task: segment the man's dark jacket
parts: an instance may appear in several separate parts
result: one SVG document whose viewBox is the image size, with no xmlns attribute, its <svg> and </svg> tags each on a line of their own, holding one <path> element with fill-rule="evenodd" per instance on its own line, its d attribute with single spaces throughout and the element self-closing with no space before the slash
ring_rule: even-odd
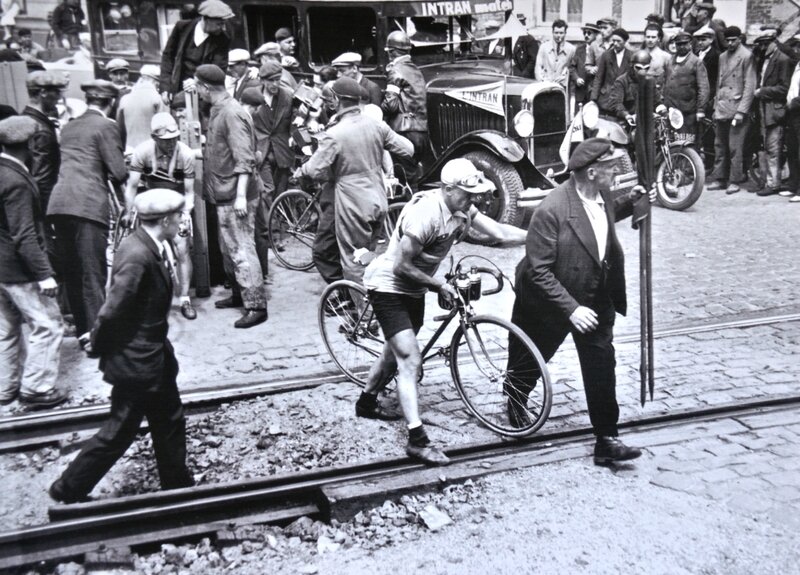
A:
<svg viewBox="0 0 800 575">
<path fill-rule="evenodd" d="M 534 77 L 536 60 L 540 46 L 538 41 L 528 33 L 519 37 L 514 46 L 513 51 L 514 73 L 519 76 L 533 79 Z"/>
<path fill-rule="evenodd" d="M 769 58 L 762 80 L 760 84 L 758 101 L 761 109 L 763 126 L 771 126 L 783 124 L 786 116 L 786 99 L 795 64 L 782 50 L 775 49 Z"/>
<path fill-rule="evenodd" d="M 273 98 L 272 107 L 264 104 L 257 109 L 253 116 L 256 139 L 256 148 L 262 156 L 263 160 L 259 170 L 267 169 L 272 164 L 279 168 L 292 168 L 294 163 L 294 153 L 289 145 L 291 124 L 293 115 L 292 104 L 292 92 L 281 86 L 278 93 Z"/>
<path fill-rule="evenodd" d="M 56 34 L 78 34 L 82 31 L 82 26 L 81 22 L 85 19 L 85 14 L 80 6 L 69 6 L 65 1 L 55 7 L 52 14 L 52 28 Z"/>
<path fill-rule="evenodd" d="M 54 275 L 46 254 L 44 224 L 40 198 L 34 179 L 24 168 L 15 162 L 6 158 L 0 157 L 0 283 L 27 283 L 44 280 Z"/>
<path fill-rule="evenodd" d="M 170 379 L 177 375 L 178 367 L 173 348 L 167 337 L 168 331 L 168 316 L 172 300 L 173 284 L 172 279 L 161 255 L 161 249 L 143 228 L 139 228 L 130 236 L 123 241 L 115 255 L 110 286 L 106 300 L 99 312 L 91 334 L 93 349 L 100 354 L 100 367 L 106 382 L 132 387 L 144 387 L 164 379 Z"/>
<path fill-rule="evenodd" d="M 709 98 L 706 107 L 706 115 L 710 117 L 713 112 L 715 98 L 716 94 L 719 71 L 719 58 L 720 54 L 718 50 L 712 45 L 706 54 L 700 60 L 705 65 L 706 69 L 709 86 Z"/>
<path fill-rule="evenodd" d="M 586 102 L 591 92 L 592 83 L 594 76 L 589 74 L 586 69 L 586 58 L 588 46 L 585 42 L 578 45 L 569 66 L 569 71 L 570 83 L 574 92 L 577 104 L 582 104 Z M 583 79 L 585 83 L 582 87 L 577 86 L 577 82 L 578 78 Z"/>
<path fill-rule="evenodd" d="M 194 76 L 195 68 L 185 62 L 184 55 L 189 45 L 193 41 L 195 25 L 201 23 L 202 17 L 191 20 L 181 20 L 176 23 L 162 53 L 160 85 L 160 90 L 175 94 L 181 91 L 183 81 Z M 202 45 L 203 54 L 201 63 L 214 64 L 220 67 L 223 71 L 227 70 L 228 54 L 230 46 L 230 38 L 226 32 L 218 35 L 209 35 Z"/>
<path fill-rule="evenodd" d="M 379 85 L 363 75 L 359 81 L 359 85 L 364 89 L 367 97 L 364 103 L 368 103 L 380 106 L 383 98 L 383 94 Z"/>
<path fill-rule="evenodd" d="M 608 295 L 616 312 L 625 315 L 627 310 L 623 251 L 616 235 L 614 223 L 632 214 L 632 201 L 626 193 L 614 201 L 609 193 L 601 193 L 605 203 L 609 226 L 605 263 L 598 259 L 598 247 L 591 224 L 575 188 L 574 178 L 570 178 L 552 191 L 535 210 L 528 229 L 525 256 L 518 265 L 516 273 L 517 296 L 531 313 L 539 313 L 565 322 L 579 305 L 597 310 L 606 304 L 597 297 Z"/>
<path fill-rule="evenodd" d="M 630 67 L 630 62 L 633 52 L 625 47 L 621 65 L 617 64 L 616 52 L 612 48 L 604 52 L 598 63 L 598 71 L 592 87 L 591 100 L 596 102 L 601 111 L 610 113 L 613 110 L 610 99 L 612 90 L 614 83 L 619 76 L 625 74 Z"/>
<path fill-rule="evenodd" d="M 631 67 L 627 73 L 618 77 L 615 81 L 608 99 L 609 111 L 619 118 L 620 120 L 625 121 L 628 114 L 637 114 L 637 108 L 639 84 L 636 80 L 635 71 Z M 662 98 L 661 91 L 655 86 L 655 105 L 661 104 Z"/>
<path fill-rule="evenodd" d="M 57 182 L 60 165 L 60 150 L 54 120 L 39 110 L 30 106 L 26 106 L 22 113 L 37 121 L 37 130 L 28 142 L 31 158 L 30 171 L 37 184 L 44 212 L 52 192 Z"/>
</svg>

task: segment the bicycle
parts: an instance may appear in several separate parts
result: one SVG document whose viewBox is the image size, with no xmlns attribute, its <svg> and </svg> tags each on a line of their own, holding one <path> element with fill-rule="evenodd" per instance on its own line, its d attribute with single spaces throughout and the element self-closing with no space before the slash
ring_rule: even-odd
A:
<svg viewBox="0 0 800 575">
<path fill-rule="evenodd" d="M 455 386 L 468 411 L 485 426 L 498 434 L 511 437 L 524 437 L 539 430 L 548 418 L 552 403 L 551 379 L 543 357 L 532 341 L 519 327 L 504 319 L 488 314 L 477 314 L 471 304 L 480 297 L 499 293 L 503 287 L 503 273 L 498 269 L 474 267 L 468 272 L 462 271 L 461 264 L 467 256 L 459 261 L 454 272 L 446 274 L 446 281 L 456 288 L 458 296 L 455 305 L 449 310 L 441 298 L 439 303 L 448 313 L 432 318 L 440 324 L 421 352 L 423 365 L 432 359 L 442 358 L 448 367 Z M 340 280 L 329 285 L 322 294 L 318 310 L 318 322 L 324 344 L 335 364 L 350 381 L 363 386 L 371 366 L 382 352 L 384 343 L 367 291 L 363 286 L 347 280 Z M 513 426 L 508 419 L 509 402 L 529 415 L 530 423 L 522 427 Z M 458 324 L 449 345 L 434 346 L 452 321 L 457 318 Z M 493 288 L 482 292 L 480 278 L 475 289 L 475 277 L 481 274 L 493 275 L 497 285 Z M 519 350 L 521 359 L 516 368 L 508 369 L 509 350 L 513 346 Z M 534 383 L 528 397 L 527 403 L 523 404 L 519 391 L 529 387 Z"/>
</svg>

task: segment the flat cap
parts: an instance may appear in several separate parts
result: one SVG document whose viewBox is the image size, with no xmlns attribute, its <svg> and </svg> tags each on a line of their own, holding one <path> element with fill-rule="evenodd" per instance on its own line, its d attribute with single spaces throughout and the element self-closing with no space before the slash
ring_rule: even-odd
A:
<svg viewBox="0 0 800 575">
<path fill-rule="evenodd" d="M 362 58 L 360 54 L 352 52 L 345 52 L 334 59 L 331 63 L 331 65 L 336 66 L 343 66 L 360 65 L 362 61 Z"/>
<path fill-rule="evenodd" d="M 154 220 L 179 211 L 184 207 L 185 200 L 183 195 L 173 190 L 161 188 L 156 188 L 141 193 L 136 196 L 134 200 L 134 206 L 139 218 L 143 220 Z"/>
<path fill-rule="evenodd" d="M 160 112 L 153 115 L 150 123 L 151 133 L 152 136 L 159 139 L 173 139 L 180 136 L 180 131 L 176 121 L 170 113 L 166 112 Z"/>
<path fill-rule="evenodd" d="M 268 61 L 262 65 L 259 70 L 259 77 L 263 79 L 273 79 L 282 77 L 283 70 L 282 66 L 278 62 L 272 61 Z"/>
<path fill-rule="evenodd" d="M 129 62 L 124 59 L 120 58 L 114 58 L 109 61 L 106 65 L 106 71 L 110 72 L 116 70 L 129 70 L 130 66 Z"/>
<path fill-rule="evenodd" d="M 724 31 L 724 36 L 727 40 L 727 38 L 739 38 L 742 36 L 742 32 L 740 28 L 736 26 L 727 26 Z"/>
<path fill-rule="evenodd" d="M 568 168 L 570 171 L 579 170 L 587 167 L 596 162 L 602 162 L 617 159 L 623 155 L 622 150 L 615 148 L 610 140 L 603 138 L 590 138 L 582 142 L 576 147 L 568 161 Z"/>
<path fill-rule="evenodd" d="M 614 19 L 610 17 L 606 17 L 598 20 L 597 23 L 598 26 L 607 25 L 616 28 L 618 24 L 617 20 Z"/>
<path fill-rule="evenodd" d="M 93 97 L 111 99 L 116 98 L 119 93 L 119 88 L 111 82 L 106 80 L 95 80 L 85 82 L 81 84 L 81 90 L 85 93 L 87 97 Z"/>
<path fill-rule="evenodd" d="M 289 28 L 283 27 L 278 29 L 275 33 L 275 38 L 277 42 L 281 41 L 294 36 L 293 32 Z"/>
<path fill-rule="evenodd" d="M 600 33 L 600 29 L 599 28 L 596 24 L 590 23 L 586 23 L 581 28 L 581 30 L 589 30 L 596 33 Z"/>
<path fill-rule="evenodd" d="M 762 27 L 759 35 L 755 38 L 755 42 L 768 42 L 773 40 L 777 38 L 779 34 L 778 28 Z"/>
<path fill-rule="evenodd" d="M 241 96 L 241 103 L 256 107 L 265 104 L 265 99 L 260 89 L 253 87 L 245 89 Z"/>
<path fill-rule="evenodd" d="M 267 42 L 259 47 L 254 53 L 253 56 L 258 56 L 266 54 L 270 54 L 279 55 L 281 54 L 280 46 L 275 42 Z"/>
<path fill-rule="evenodd" d="M 144 76 L 156 79 L 157 80 L 159 79 L 161 74 L 159 66 L 151 64 L 146 64 L 141 67 L 139 72 L 140 76 Z"/>
<path fill-rule="evenodd" d="M 361 87 L 357 81 L 348 77 L 341 77 L 335 81 L 332 87 L 334 94 L 340 98 L 345 98 L 357 100 L 361 99 L 362 90 Z"/>
<path fill-rule="evenodd" d="M 687 32 L 680 30 L 672 37 L 672 41 L 676 43 L 686 43 L 691 42 L 691 35 Z"/>
<path fill-rule="evenodd" d="M 31 117 L 22 115 L 14 115 L 0 121 L 0 144 L 8 145 L 25 143 L 32 137 L 37 130 L 38 123 Z"/>
<path fill-rule="evenodd" d="M 225 19 L 229 19 L 234 17 L 234 13 L 229 6 L 220 0 L 204 0 L 198 8 L 198 14 L 206 18 Z"/>
<path fill-rule="evenodd" d="M 623 28 L 617 28 L 612 32 L 611 36 L 617 36 L 621 38 L 626 42 L 629 40 L 629 33 Z"/>
<path fill-rule="evenodd" d="M 221 68 L 213 64 L 205 64 L 198 66 L 195 72 L 195 77 L 205 84 L 219 86 L 224 85 L 225 81 L 225 72 L 223 72 Z"/>
<path fill-rule="evenodd" d="M 27 88 L 65 88 L 68 86 L 69 82 L 68 78 L 62 73 L 57 71 L 35 71 L 28 74 L 26 81 Z"/>
<path fill-rule="evenodd" d="M 250 55 L 249 51 L 243 49 L 237 48 L 229 51 L 228 56 L 228 65 L 233 64 L 241 62 L 246 62 L 250 60 Z"/>
<path fill-rule="evenodd" d="M 716 8 L 712 3 L 708 2 L 699 2 L 695 4 L 696 9 L 701 10 L 705 10 L 709 12 L 709 14 L 712 14 L 716 12 Z"/>
<path fill-rule="evenodd" d="M 713 37 L 717 34 L 714 30 L 707 25 L 704 25 L 693 33 L 694 38 L 704 37 L 703 36 Z"/>
</svg>

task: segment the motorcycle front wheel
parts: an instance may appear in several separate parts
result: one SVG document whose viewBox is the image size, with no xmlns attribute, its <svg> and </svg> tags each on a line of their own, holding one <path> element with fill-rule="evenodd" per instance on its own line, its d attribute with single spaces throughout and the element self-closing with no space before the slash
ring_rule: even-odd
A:
<svg viewBox="0 0 800 575">
<path fill-rule="evenodd" d="M 690 147 L 670 147 L 671 170 L 662 156 L 657 163 L 657 200 L 660 205 L 668 209 L 682 211 L 693 205 L 699 198 L 704 188 L 705 182 L 705 171 L 703 162 L 697 151 Z"/>
</svg>

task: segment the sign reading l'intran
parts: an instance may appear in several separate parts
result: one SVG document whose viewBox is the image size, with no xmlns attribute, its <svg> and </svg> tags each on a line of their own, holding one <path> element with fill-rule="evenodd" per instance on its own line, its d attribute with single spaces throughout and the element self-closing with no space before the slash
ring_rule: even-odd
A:
<svg viewBox="0 0 800 575">
<path fill-rule="evenodd" d="M 418 2 L 413 4 L 417 15 L 430 17 L 443 16 L 454 16 L 508 11 L 513 9 L 513 3 L 509 0 L 496 0 L 489 2 L 483 2 L 476 0 L 457 0 L 453 1 Z"/>
<path fill-rule="evenodd" d="M 503 101 L 504 87 L 504 83 L 502 80 L 497 82 L 466 88 L 450 90 L 445 92 L 446 95 L 455 99 L 475 106 L 482 109 L 498 115 L 505 116 L 505 109 Z"/>
</svg>

